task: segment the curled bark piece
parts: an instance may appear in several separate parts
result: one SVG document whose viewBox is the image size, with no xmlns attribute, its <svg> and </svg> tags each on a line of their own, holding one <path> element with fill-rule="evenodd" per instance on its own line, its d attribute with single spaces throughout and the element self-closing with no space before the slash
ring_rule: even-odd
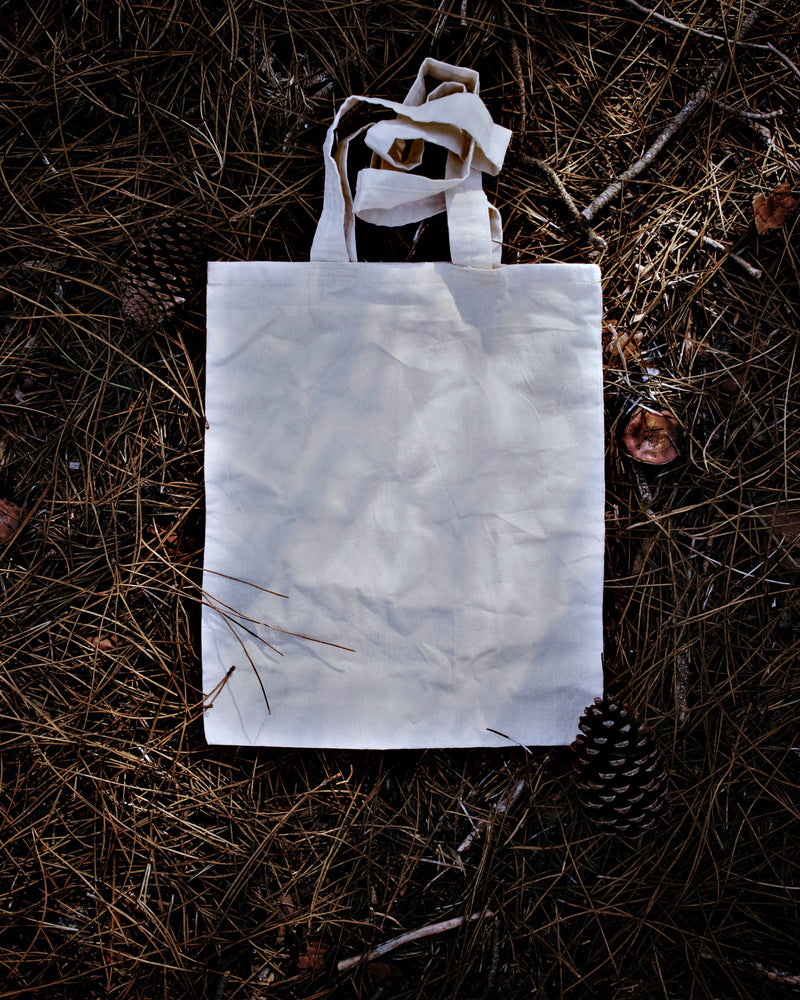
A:
<svg viewBox="0 0 800 1000">
<path fill-rule="evenodd" d="M 673 461 L 679 454 L 678 442 L 680 437 L 680 431 L 678 422 L 674 415 L 668 411 L 653 412 L 640 407 L 635 410 L 626 427 L 623 436 L 623 445 L 630 456 L 637 461 L 653 465 L 665 465 Z"/>
</svg>

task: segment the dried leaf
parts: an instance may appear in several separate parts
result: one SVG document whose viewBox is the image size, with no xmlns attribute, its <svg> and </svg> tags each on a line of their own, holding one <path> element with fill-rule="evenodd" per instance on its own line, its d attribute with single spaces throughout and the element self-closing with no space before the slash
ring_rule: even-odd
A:
<svg viewBox="0 0 800 1000">
<path fill-rule="evenodd" d="M 6 500 L 0 499 L 0 544 L 7 544 L 16 534 L 19 527 L 19 522 L 23 512 L 21 508 L 14 504 Z"/>
<path fill-rule="evenodd" d="M 303 950 L 299 954 L 297 961 L 297 969 L 310 969 L 316 971 L 324 968 L 329 945 L 320 940 L 306 939 Z"/>
<path fill-rule="evenodd" d="M 146 534 L 153 538 L 157 545 L 162 545 L 166 553 L 170 558 L 182 559 L 197 549 L 197 539 L 192 535 L 186 534 L 167 528 L 152 525 L 147 527 Z"/>
<path fill-rule="evenodd" d="M 765 198 L 762 194 L 757 194 L 753 200 L 754 215 L 757 232 L 761 235 L 772 229 L 779 228 L 784 222 L 791 211 L 797 205 L 797 199 L 790 194 L 791 185 L 788 181 L 776 186 L 771 194 Z"/>
<path fill-rule="evenodd" d="M 115 635 L 97 635 L 88 639 L 88 642 L 99 651 L 104 652 L 111 652 L 123 645 L 125 641 Z"/>
<path fill-rule="evenodd" d="M 776 506 L 772 519 L 772 529 L 773 541 L 782 551 L 781 563 L 785 568 L 795 571 L 800 570 L 800 504 L 781 503 Z"/>
<path fill-rule="evenodd" d="M 623 444 L 630 456 L 639 462 L 655 465 L 664 465 L 674 460 L 679 454 L 678 442 L 680 438 L 680 432 L 678 422 L 674 415 L 668 411 L 654 412 L 637 407 L 629 421 L 623 435 Z"/>
<path fill-rule="evenodd" d="M 374 961 L 367 964 L 366 971 L 372 981 L 378 983 L 386 983 L 396 977 L 396 971 L 394 967 L 390 962 L 378 961 Z"/>
<path fill-rule="evenodd" d="M 644 331 L 619 330 L 613 323 L 604 323 L 603 335 L 607 343 L 606 351 L 613 356 L 619 356 L 626 359 L 637 354 L 644 336 Z"/>
</svg>

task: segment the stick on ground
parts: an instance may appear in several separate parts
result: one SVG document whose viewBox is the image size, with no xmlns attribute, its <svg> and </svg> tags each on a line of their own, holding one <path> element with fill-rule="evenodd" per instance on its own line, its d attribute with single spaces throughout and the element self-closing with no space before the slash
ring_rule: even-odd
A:
<svg viewBox="0 0 800 1000">
<path fill-rule="evenodd" d="M 780 50 L 772 43 L 762 43 L 748 42 L 742 37 L 733 39 L 720 35 L 708 32 L 672 19 L 640 4 L 635 0 L 625 0 L 628 4 L 647 16 L 673 28 L 705 39 L 732 44 L 751 50 L 757 51 L 770 52 L 783 62 L 794 74 L 800 78 L 800 69 Z"/>
<path fill-rule="evenodd" d="M 665 220 L 664 224 L 673 225 L 681 231 L 694 238 L 698 239 L 705 245 L 722 252 L 726 253 L 728 257 L 745 270 L 751 277 L 759 279 L 763 276 L 763 272 L 749 263 L 743 258 L 737 254 L 732 252 L 731 248 L 720 242 L 710 237 L 704 235 L 694 229 L 684 225 L 674 218 L 670 218 Z"/>
<path fill-rule="evenodd" d="M 519 160 L 524 164 L 535 168 L 544 174 L 548 178 L 582 232 L 586 235 L 589 241 L 600 250 L 606 250 L 608 245 L 606 241 L 589 225 L 587 220 L 578 208 L 555 170 L 542 160 L 522 153 Z"/>
<path fill-rule="evenodd" d="M 527 123 L 527 99 L 519 49 L 516 39 L 512 33 L 508 12 L 504 7 L 503 14 L 504 25 L 510 37 L 512 62 L 519 98 L 520 106 L 517 127 L 517 132 L 521 137 L 525 134 Z"/>
<path fill-rule="evenodd" d="M 687 103 L 670 122 L 641 158 L 625 171 L 596 198 L 581 214 L 586 221 L 590 221 L 611 201 L 616 197 L 626 182 L 638 176 L 651 164 L 673 136 L 679 131 L 710 98 L 717 83 L 730 62 L 730 53 L 711 69 L 700 86 Z M 754 7 L 742 23 L 740 38 L 747 34 L 763 11 L 762 7 Z"/>
<path fill-rule="evenodd" d="M 488 919 L 495 915 L 490 911 L 473 912 L 469 917 L 462 916 L 443 921 L 413 930 L 400 935 L 365 953 L 340 961 L 337 967 L 339 972 L 346 971 L 365 961 L 371 961 L 396 949 L 408 943 L 455 929 L 467 922 L 473 922 L 483 917 Z"/>
<path fill-rule="evenodd" d="M 503 815 L 508 812 L 521 795 L 524 790 L 526 783 L 524 779 L 520 779 L 515 786 L 500 797 L 495 806 L 493 817 L 481 820 L 457 848 L 458 855 L 468 850 L 474 841 L 492 821 L 494 817 Z"/>
</svg>

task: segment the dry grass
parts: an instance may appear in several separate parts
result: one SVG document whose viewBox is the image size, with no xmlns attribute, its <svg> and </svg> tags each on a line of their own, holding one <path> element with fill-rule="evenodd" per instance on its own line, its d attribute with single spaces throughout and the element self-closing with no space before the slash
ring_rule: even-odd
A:
<svg viewBox="0 0 800 1000">
<path fill-rule="evenodd" d="M 425 54 L 476 66 L 496 121 L 523 124 L 494 193 L 506 219 L 506 261 L 586 260 L 592 248 L 551 187 L 523 158 L 545 159 L 581 208 L 646 149 L 723 54 L 726 46 L 653 22 L 622 0 L 577 4 L 349 0 L 336 4 L 158 1 L 112 4 L 0 3 L 0 234 L 0 496 L 23 508 L 24 526 L 1 553 L 0 997 L 416 998 L 549 997 L 758 998 L 796 993 L 798 919 L 798 555 L 769 528 L 777 505 L 798 499 L 798 213 L 773 233 L 755 236 L 751 199 L 787 179 L 797 188 L 800 81 L 786 62 L 762 50 L 737 50 L 714 95 L 730 106 L 782 113 L 755 126 L 716 105 L 706 105 L 648 169 L 592 222 L 610 246 L 603 256 L 607 321 L 608 487 L 607 685 L 621 691 L 657 731 L 673 770 L 671 817 L 649 838 L 627 845 L 592 833 L 576 811 L 567 751 L 381 753 L 237 751 L 203 745 L 197 650 L 202 533 L 203 305 L 196 302 L 169 330 L 134 335 L 119 319 L 116 285 L 121 263 L 152 221 L 177 210 L 202 224 L 214 259 L 304 259 L 321 205 L 320 144 L 335 104 L 352 91 L 401 97 Z M 682 457 L 664 470 L 635 469 L 617 444 L 627 413 L 640 402 L 673 409 L 685 430 Z M 335 962 L 406 930 L 487 907 L 497 914 L 340 975 Z M 732 35 L 751 3 L 666 0 L 659 10 L 685 24 Z M 799 62 L 794 4 L 776 0 L 747 37 Z M 461 855 L 457 845 L 522 778 L 526 792 Z M 434 223 L 416 244 L 401 232 L 388 249 L 418 258 L 440 253 L 441 225 Z M 760 281 L 687 230 L 733 245 L 763 276 Z M 382 241 L 365 233 L 364 246 L 377 254 Z"/>
</svg>

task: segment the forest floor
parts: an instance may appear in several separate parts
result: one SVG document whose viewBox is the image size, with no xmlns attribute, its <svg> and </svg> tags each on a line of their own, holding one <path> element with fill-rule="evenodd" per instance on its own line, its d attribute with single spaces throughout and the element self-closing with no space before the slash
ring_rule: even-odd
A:
<svg viewBox="0 0 800 1000">
<path fill-rule="evenodd" d="M 0 18 L 0 998 L 442 998 L 760 998 L 800 993 L 798 934 L 800 553 L 799 290 L 800 40 L 794 0 L 658 0 L 658 17 L 632 0 L 553 4 L 550 0 L 343 0 L 339 3 L 160 0 L 103 4 L 4 1 Z M 402 100 L 424 56 L 479 69 L 482 95 L 495 120 L 515 131 L 503 172 L 485 185 L 504 218 L 504 262 L 596 261 L 603 270 L 607 444 L 606 681 L 651 727 L 671 770 L 670 813 L 644 837 L 625 841 L 592 830 L 578 807 L 569 748 L 374 752 L 219 748 L 205 745 L 199 647 L 203 529 L 204 303 L 201 294 L 156 329 L 136 330 L 120 316 L 121 269 L 155 222 L 176 215 L 194 222 L 211 260 L 307 260 L 322 195 L 321 144 L 336 106 L 351 93 Z M 678 456 L 663 466 L 633 462 L 622 438 L 631 416 L 640 409 L 674 415 Z M 441 225 L 364 242 L 368 255 L 421 261 L 441 254 Z M 340 970 L 337 964 L 406 932 L 454 921 L 379 958 Z M 602 192 L 645 156 L 641 169 L 601 204 Z"/>
</svg>

